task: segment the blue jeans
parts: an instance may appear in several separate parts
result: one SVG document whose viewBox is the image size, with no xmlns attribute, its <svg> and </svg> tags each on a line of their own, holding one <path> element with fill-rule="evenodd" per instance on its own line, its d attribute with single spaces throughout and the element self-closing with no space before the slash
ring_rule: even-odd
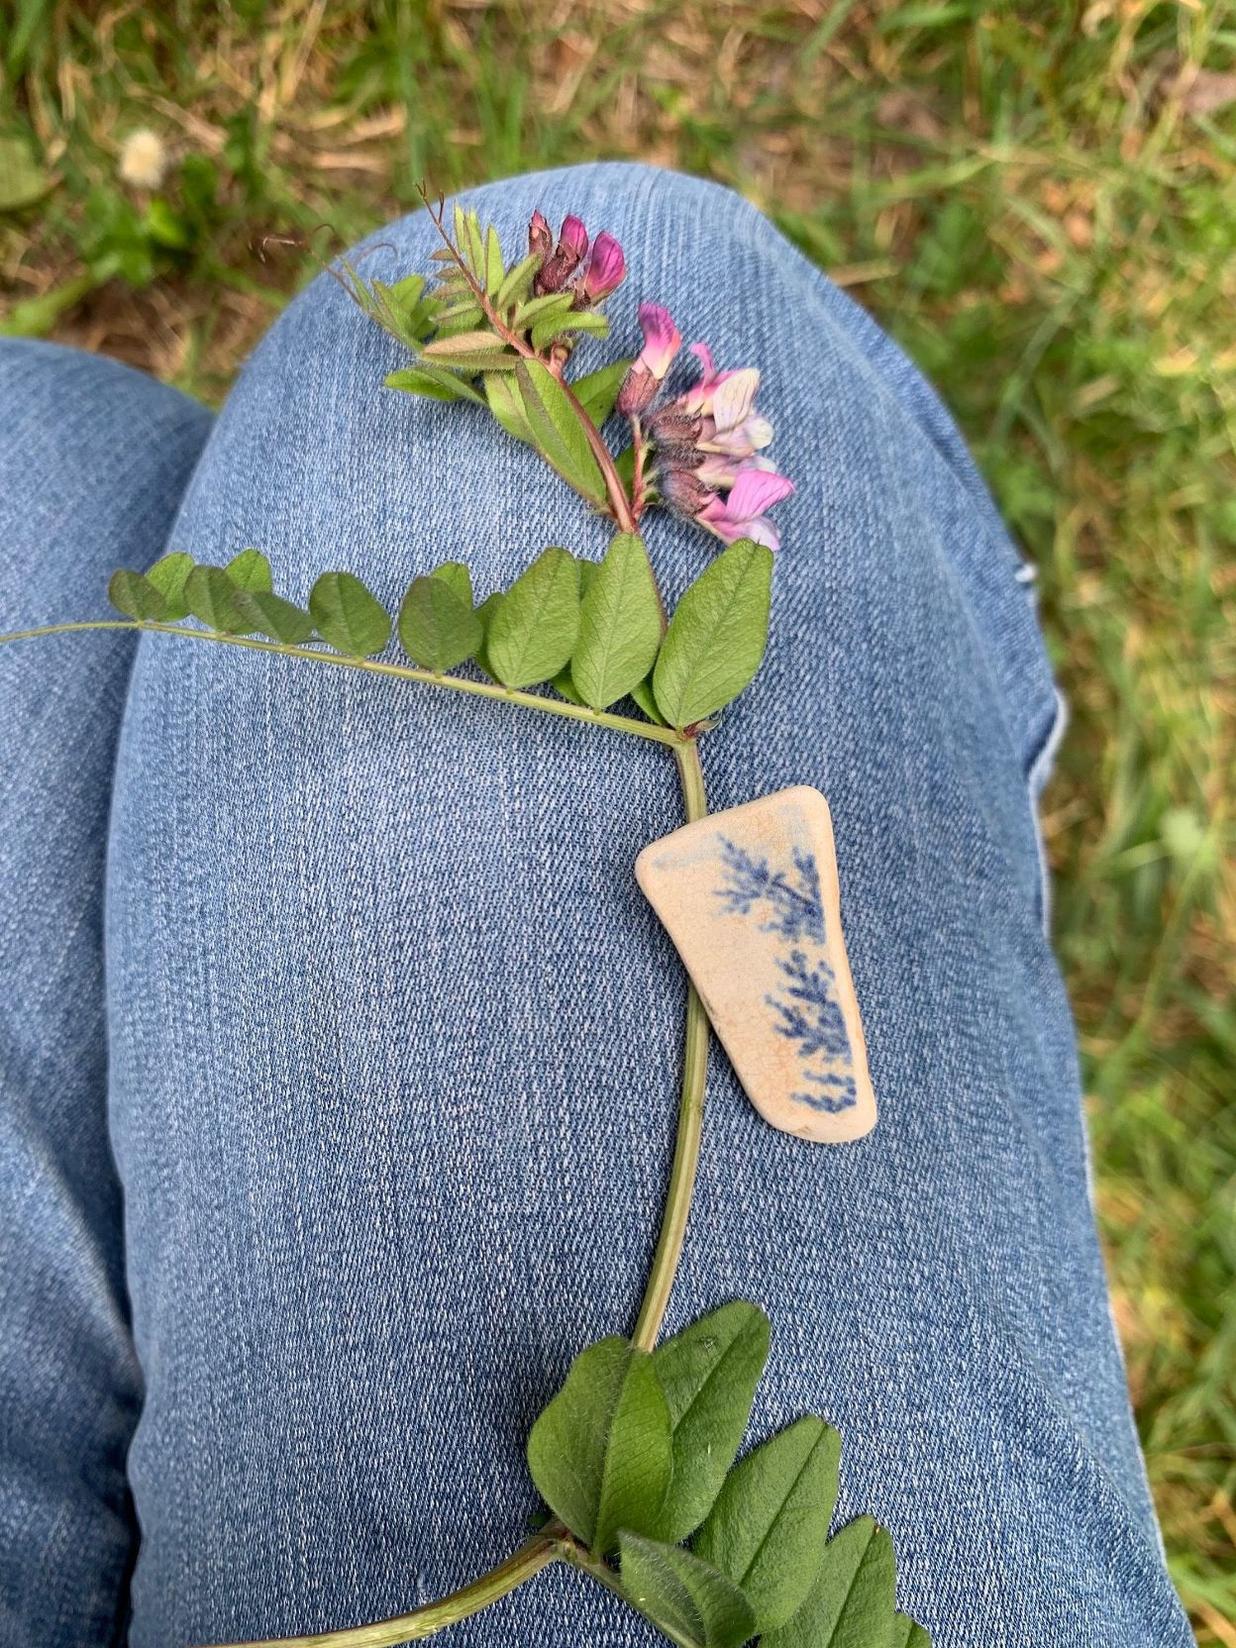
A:
<svg viewBox="0 0 1236 1648">
<path fill-rule="evenodd" d="M 459 1585 L 517 1545 L 536 1504 L 522 1455 L 528 1427 L 586 1341 L 631 1326 L 660 1216 L 676 1103 L 684 978 L 630 872 L 637 848 L 680 823 L 674 773 L 663 749 L 457 696 L 159 636 L 89 636 L 0 651 L 0 1079 L 0 1320 L 0 1639 L 7 1648 L 128 1642 L 142 1648 L 333 1627 L 400 1611 Z M 794 497 L 781 507 L 772 646 L 762 676 L 703 746 L 714 809 L 800 782 L 825 791 L 834 814 L 848 940 L 882 1118 L 874 1136 L 845 1148 L 808 1147 L 761 1122 L 714 1049 L 700 1184 L 669 1328 L 737 1295 L 769 1310 L 775 1339 L 751 1434 L 817 1410 L 844 1432 L 840 1520 L 870 1510 L 893 1532 L 902 1601 L 946 1648 L 1164 1648 L 1191 1640 L 1164 1569 L 1095 1241 L 1072 1023 L 1048 941 L 1036 804 L 1059 711 L 1024 572 L 946 412 L 899 350 L 747 205 L 717 186 L 609 163 L 492 185 L 470 197 L 514 249 L 535 206 L 618 234 L 635 273 L 610 305 L 617 341 L 631 347 L 637 298 L 661 300 L 728 365 L 757 363 Z M 578 499 L 481 414 L 382 390 L 401 352 L 322 277 L 291 305 L 247 366 L 219 418 L 121 366 L 39 344 L 0 349 L 0 627 L 101 613 L 106 574 L 178 547 L 215 562 L 252 543 L 270 553 L 281 589 L 303 597 L 318 570 L 351 567 L 393 605 L 413 572 L 459 557 L 485 593 L 554 541 L 596 557 L 606 536 Z M 580 1575 L 557 1567 L 450 1635 L 451 1648 L 651 1645 L 653 1630 Z M 699 532 L 658 515 L 648 540 L 673 595 L 710 553 Z M 377 235 L 368 274 L 424 269 L 435 240 L 422 213 Z"/>
</svg>

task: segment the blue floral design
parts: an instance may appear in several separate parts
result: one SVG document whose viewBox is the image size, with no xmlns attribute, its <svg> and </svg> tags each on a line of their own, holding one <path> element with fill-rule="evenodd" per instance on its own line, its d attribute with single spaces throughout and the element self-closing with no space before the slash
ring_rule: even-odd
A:
<svg viewBox="0 0 1236 1648">
<path fill-rule="evenodd" d="M 777 932 L 794 943 L 807 936 L 823 946 L 826 937 L 818 872 L 813 854 L 796 849 L 793 856 L 796 879 L 792 882 L 784 870 L 770 871 L 768 861 L 754 858 L 727 838 L 721 838 L 722 854 L 730 880 L 717 891 L 731 913 L 746 915 L 757 903 L 767 903 L 772 917 L 761 925 L 761 930 Z"/>
<path fill-rule="evenodd" d="M 817 1068 L 804 1068 L 801 1079 L 813 1089 L 796 1091 L 794 1099 L 812 1108 L 836 1114 L 856 1104 L 857 1098 L 848 1032 L 836 994 L 836 976 L 826 957 L 827 938 L 818 871 L 814 856 L 800 848 L 793 851 L 793 870 L 772 870 L 767 860 L 753 857 L 731 840 L 720 839 L 727 879 L 717 891 L 728 913 L 745 916 L 762 906 L 767 916 L 759 930 L 783 936 L 793 948 L 776 962 L 787 982 L 778 992 L 764 997 L 776 1016 L 775 1031 L 796 1044 L 799 1057 L 805 1061 L 819 1060 Z"/>
</svg>

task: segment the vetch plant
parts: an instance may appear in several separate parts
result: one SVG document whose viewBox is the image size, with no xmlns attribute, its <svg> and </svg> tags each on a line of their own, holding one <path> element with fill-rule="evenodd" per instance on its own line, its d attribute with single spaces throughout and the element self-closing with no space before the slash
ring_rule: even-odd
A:
<svg viewBox="0 0 1236 1648">
<path fill-rule="evenodd" d="M 450 561 L 415 575 L 394 615 L 349 571 L 323 571 L 302 603 L 276 592 L 268 558 L 251 548 L 216 566 L 171 552 L 145 572 L 119 570 L 108 587 L 118 618 L 53 625 L 0 638 L 7 641 L 79 631 L 132 629 L 251 649 L 492 699 L 662 746 L 674 756 L 687 820 L 707 814 L 699 741 L 716 715 L 751 683 L 766 651 L 776 530 L 767 512 L 793 490 L 766 454 L 774 431 L 756 407 L 757 368 L 716 370 L 707 344 L 692 345 L 701 372 L 692 387 L 667 400 L 664 383 L 683 341 L 671 314 L 655 302 L 641 305 L 639 354 L 575 373 L 575 354 L 610 330 L 601 306 L 627 275 L 622 246 L 569 215 L 555 233 L 539 211 L 530 221 L 527 253 L 508 266 L 494 227 L 425 199 L 440 238 L 432 279 L 415 272 L 393 283 L 365 279 L 346 261 L 334 271 L 356 302 L 408 350 L 411 362 L 386 378 L 389 387 L 492 415 L 505 432 L 526 443 L 615 530 L 600 562 L 550 545 L 506 588 L 477 596 L 468 566 Z M 373 1648 L 431 1636 L 516 1590 L 552 1562 L 568 1563 L 642 1612 L 678 1648 L 737 1648 L 757 1637 L 768 1648 L 924 1648 L 927 1633 L 895 1609 L 893 1548 L 888 1533 L 863 1516 L 828 1539 L 838 1486 L 840 1436 L 811 1414 L 739 1457 L 770 1342 L 770 1322 L 754 1304 L 736 1300 L 658 1343 L 683 1245 L 700 1148 L 709 1027 L 699 996 L 688 986 L 675 1149 L 657 1246 L 632 1333 L 586 1346 L 532 1428 L 527 1445 L 528 1469 L 548 1511 L 542 1526 L 491 1570 L 448 1596 L 393 1619 L 280 1641 L 298 1648 Z M 694 519 L 723 544 L 668 614 L 640 530 L 654 506 Z M 814 866 L 797 863 L 797 881 L 735 852 L 728 898 L 740 909 L 762 901 L 789 933 L 811 932 Z M 821 1035 L 805 956 L 782 1009 L 789 1034 Z M 612 421 L 627 430 L 620 450 L 601 433 Z M 408 662 L 383 658 L 394 634 Z"/>
</svg>

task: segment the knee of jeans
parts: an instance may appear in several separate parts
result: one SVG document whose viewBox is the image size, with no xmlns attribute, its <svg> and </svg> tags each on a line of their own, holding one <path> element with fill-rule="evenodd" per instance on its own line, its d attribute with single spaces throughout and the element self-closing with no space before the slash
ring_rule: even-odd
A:
<svg viewBox="0 0 1236 1648">
<path fill-rule="evenodd" d="M 211 414 L 183 394 L 113 360 L 36 340 L 0 340 L 0 625 L 25 625 L 96 614 L 105 609 L 104 584 L 108 573 L 120 565 L 139 566 L 156 557 L 209 427 Z"/>
</svg>

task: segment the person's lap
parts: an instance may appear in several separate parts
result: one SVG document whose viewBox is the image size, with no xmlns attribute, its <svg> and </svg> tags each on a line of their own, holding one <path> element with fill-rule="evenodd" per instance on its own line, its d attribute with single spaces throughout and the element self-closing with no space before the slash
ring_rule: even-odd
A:
<svg viewBox="0 0 1236 1648">
<path fill-rule="evenodd" d="M 397 1611 L 457 1586 L 519 1542 L 535 1503 L 521 1453 L 529 1424 L 585 1341 L 631 1326 L 655 1233 L 672 1135 L 684 980 L 630 873 L 637 847 L 680 822 L 672 766 L 661 751 L 448 694 L 146 636 L 129 686 L 111 816 L 106 943 L 110 1129 L 125 1200 L 124 1266 L 146 1395 L 127 1464 L 143 1538 L 132 1585 L 134 1646 L 325 1628 Z M 634 274 L 608 308 L 624 341 L 639 297 L 660 300 L 727 365 L 759 364 L 779 463 L 799 487 L 782 511 L 771 654 L 756 686 L 703 745 L 714 809 L 799 782 L 822 788 L 834 811 L 847 935 L 882 1114 L 876 1134 L 857 1146 L 811 1148 L 767 1128 L 714 1052 L 699 1193 L 669 1327 L 735 1295 L 756 1298 L 773 1317 L 774 1348 L 754 1419 L 758 1434 L 814 1409 L 843 1429 L 842 1517 L 869 1509 L 894 1533 L 904 1603 L 950 1648 L 979 1643 L 1144 1644 L 1189 1640 L 1161 1566 L 1092 1229 L 1070 1017 L 1044 934 L 1030 776 L 1055 719 L 1055 695 L 1016 558 L 936 400 L 879 332 L 733 195 L 660 172 L 610 165 L 492 185 L 474 198 L 513 249 L 534 205 L 617 233 Z M 291 306 L 240 378 L 190 481 L 169 545 L 214 561 L 256 543 L 292 595 L 330 566 L 355 570 L 393 607 L 410 577 L 449 557 L 468 561 L 483 595 L 553 541 L 596 557 L 605 533 L 540 463 L 481 416 L 381 390 L 400 354 L 325 277 Z M 651 1643 L 654 1633 L 577 1576 L 555 1571 L 451 1635 L 457 1644 Z M 109 564 L 154 558 L 162 533 L 100 541 L 84 587 L 45 522 L 46 555 L 76 611 L 94 609 Z M 423 213 L 384 230 L 365 268 L 382 277 L 425 267 L 433 238 Z M 698 534 L 658 516 L 647 532 L 654 563 L 675 594 L 706 559 Z M 91 640 L 1 662 L 37 686 L 85 672 Z M 134 1374 L 115 1331 L 95 1399 L 119 1378 L 134 1412 Z M 96 972 L 92 1078 L 72 1101 L 101 1125 Z M 46 1530 L 18 1516 L 14 1564 L 37 1562 Z M 33 777 L 45 828 L 64 806 L 56 770 Z M 5 622 L 34 618 L 17 574 L 3 592 Z M 95 853 L 107 730 L 91 770 Z M 30 792 L 13 775 L 4 803 L 14 818 Z M 33 867 L 45 845 L 34 836 L 14 850 Z M 30 738 L 6 725 L 20 768 Z M 64 1283 L 96 1297 L 88 1267 Z"/>
</svg>

